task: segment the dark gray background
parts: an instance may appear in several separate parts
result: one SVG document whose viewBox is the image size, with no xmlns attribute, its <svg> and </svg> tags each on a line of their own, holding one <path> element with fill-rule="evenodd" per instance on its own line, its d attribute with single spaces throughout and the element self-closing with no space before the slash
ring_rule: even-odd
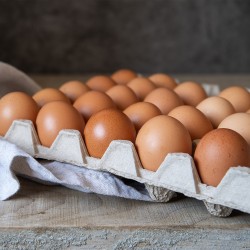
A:
<svg viewBox="0 0 250 250">
<path fill-rule="evenodd" d="M 11 0 L 0 0 L 0 60 L 7 62 L 29 73 L 72 73 L 111 72 L 118 68 L 127 67 L 140 72 L 148 73 L 162 71 L 168 73 L 241 73 L 250 72 L 250 1 L 246 0 L 59 0 Z"/>
</svg>

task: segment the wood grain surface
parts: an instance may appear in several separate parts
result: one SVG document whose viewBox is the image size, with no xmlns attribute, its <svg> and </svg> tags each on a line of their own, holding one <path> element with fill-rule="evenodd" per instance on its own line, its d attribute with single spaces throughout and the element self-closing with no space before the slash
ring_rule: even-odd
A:
<svg viewBox="0 0 250 250">
<path fill-rule="evenodd" d="M 196 81 L 202 83 L 206 83 L 217 84 L 223 88 L 233 85 L 238 85 L 248 87 L 250 88 L 250 75 L 248 74 L 197 74 L 177 74 L 171 75 L 180 81 L 180 82 L 185 81 L 190 81 L 188 80 Z M 32 74 L 30 76 L 38 83 L 42 86 L 45 87 L 58 87 L 64 83 L 65 82 L 71 80 L 79 80 L 84 81 L 93 75 L 89 75 L 87 74 L 85 75 L 80 74 L 66 75 L 49 75 L 51 74 L 46 75 Z"/>
<path fill-rule="evenodd" d="M 8 200 L 0 203 L 0 249 L 128 249 L 223 249 L 250 249 L 250 215 L 235 210 L 229 218 L 219 218 L 211 216 L 205 208 L 202 202 L 181 195 L 170 203 L 155 203 L 138 201 L 93 194 L 86 194 L 59 186 L 48 186 L 20 178 L 21 184 L 21 189 L 15 196 Z"/>
<path fill-rule="evenodd" d="M 21 190 L 13 197 L 6 201 L 0 203 L 0 228 L 31 228 L 44 227 L 55 228 L 59 227 L 110 228 L 126 228 L 130 229 L 135 228 L 197 228 L 238 229 L 247 228 L 250 226 L 250 215 L 235 210 L 229 218 L 218 218 L 209 214 L 202 202 L 191 198 L 187 198 L 181 195 L 168 203 L 159 203 L 139 201 L 107 196 L 92 194 L 87 194 L 59 186 L 49 186 L 36 183 L 32 181 L 21 179 Z"/>
</svg>

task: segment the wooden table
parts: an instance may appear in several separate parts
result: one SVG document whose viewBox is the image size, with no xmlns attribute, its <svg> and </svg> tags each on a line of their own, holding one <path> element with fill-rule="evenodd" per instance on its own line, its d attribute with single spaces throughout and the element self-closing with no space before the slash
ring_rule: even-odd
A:
<svg viewBox="0 0 250 250">
<path fill-rule="evenodd" d="M 155 203 L 130 200 L 93 194 L 86 194 L 59 186 L 47 186 L 20 178 L 21 184 L 21 189 L 15 196 L 8 200 L 0 203 L 0 249 L 183 249 L 250 249 L 250 215 L 235 210 L 229 218 L 218 218 L 210 215 L 201 201 L 179 195 L 177 198 L 168 203 Z M 189 79 L 215 83 L 219 81 L 224 86 L 238 83 L 250 87 L 250 76 L 194 76 L 188 75 L 184 76 L 178 75 L 177 79 L 184 80 Z M 58 86 L 63 82 L 70 79 L 83 79 L 84 76 L 36 76 L 32 77 L 43 86 Z"/>
<path fill-rule="evenodd" d="M 228 87 L 226 86 L 237 85 L 245 86 L 249 88 L 250 88 L 250 75 L 248 74 L 213 74 L 173 74 L 172 76 L 179 80 L 180 82 L 185 81 L 191 80 L 196 81 L 202 83 L 211 83 L 218 84 L 223 88 Z M 63 83 L 70 80 L 85 80 L 87 79 L 91 76 L 87 74 L 86 75 L 82 74 L 68 75 L 59 74 L 61 75 L 41 75 L 37 74 L 35 75 L 31 75 L 32 78 L 43 87 L 58 87 Z"/>
</svg>

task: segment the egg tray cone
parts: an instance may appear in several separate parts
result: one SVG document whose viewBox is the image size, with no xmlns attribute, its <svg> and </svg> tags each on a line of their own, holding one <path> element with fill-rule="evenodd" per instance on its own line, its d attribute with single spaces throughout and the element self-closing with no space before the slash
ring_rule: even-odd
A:
<svg viewBox="0 0 250 250">
<path fill-rule="evenodd" d="M 207 186 L 201 182 L 192 157 L 184 153 L 174 153 L 168 154 L 156 172 L 153 172 L 142 168 L 138 155 L 135 149 L 134 144 L 129 141 L 121 140 L 113 141 L 110 145 L 101 159 L 94 158 L 89 156 L 83 139 L 79 131 L 73 130 L 61 130 L 50 148 L 45 147 L 40 144 L 37 134 L 32 122 L 27 120 L 15 120 L 4 138 L 8 141 L 15 144 L 33 157 L 64 162 L 91 169 L 110 172 L 116 175 L 137 181 L 144 184 L 153 200 L 160 202 L 166 202 L 176 195 L 175 192 L 181 193 L 186 196 L 195 198 L 203 201 L 209 213 L 216 216 L 223 217 L 228 217 L 234 208 L 250 214 L 250 168 L 246 167 L 231 167 L 226 174 L 219 185 L 216 187 Z"/>
</svg>

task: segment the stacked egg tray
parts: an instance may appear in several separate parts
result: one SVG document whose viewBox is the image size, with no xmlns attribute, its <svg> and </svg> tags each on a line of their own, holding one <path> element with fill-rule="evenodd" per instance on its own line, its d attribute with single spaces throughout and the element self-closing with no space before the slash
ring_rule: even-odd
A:
<svg viewBox="0 0 250 250">
<path fill-rule="evenodd" d="M 216 216 L 223 217 L 228 217 L 234 208 L 250 214 L 250 168 L 237 166 L 230 168 L 222 180 L 220 184 L 216 187 L 207 186 L 201 182 L 194 163 L 193 159 L 190 155 L 182 153 L 176 153 L 168 154 L 157 171 L 154 172 L 144 169 L 141 164 L 137 153 L 133 143 L 129 141 L 119 140 L 111 142 L 105 153 L 101 159 L 94 158 L 89 156 L 83 139 L 79 131 L 73 130 L 61 130 L 50 148 L 42 146 L 32 122 L 27 120 L 15 120 L 12 125 L 4 137 L 6 140 L 15 144 L 33 157 L 64 162 L 91 169 L 110 172 L 115 175 L 134 180 L 145 185 L 152 199 L 159 202 L 167 202 L 178 193 L 182 193 L 186 196 L 195 198 L 203 201 L 209 213 Z"/>
</svg>

